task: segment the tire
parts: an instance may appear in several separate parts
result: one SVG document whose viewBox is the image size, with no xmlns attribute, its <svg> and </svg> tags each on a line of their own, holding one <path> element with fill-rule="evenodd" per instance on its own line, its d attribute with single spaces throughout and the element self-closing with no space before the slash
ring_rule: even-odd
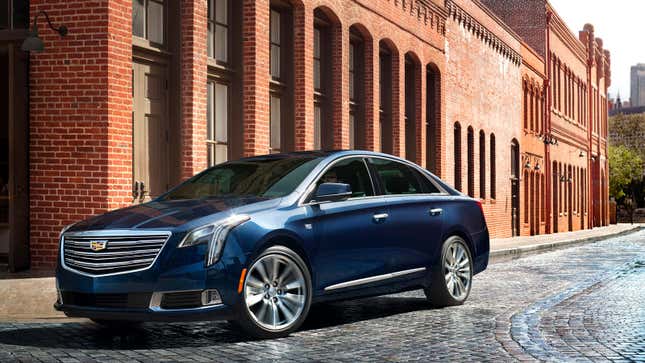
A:
<svg viewBox="0 0 645 363">
<path fill-rule="evenodd" d="M 289 248 L 282 246 L 271 246 L 258 255 L 248 267 L 243 286 L 242 292 L 237 305 L 238 317 L 236 324 L 249 335 L 262 339 L 268 339 L 286 336 L 300 327 L 306 318 L 311 304 L 312 289 L 311 282 L 311 275 L 307 266 L 300 256 Z"/>
<path fill-rule="evenodd" d="M 424 289 L 425 294 L 432 306 L 439 308 L 449 306 L 461 305 L 465 302 L 469 295 L 472 284 L 473 272 L 473 262 L 470 250 L 466 242 L 460 236 L 452 236 L 444 241 L 438 266 L 433 269 L 430 287 Z"/>
</svg>

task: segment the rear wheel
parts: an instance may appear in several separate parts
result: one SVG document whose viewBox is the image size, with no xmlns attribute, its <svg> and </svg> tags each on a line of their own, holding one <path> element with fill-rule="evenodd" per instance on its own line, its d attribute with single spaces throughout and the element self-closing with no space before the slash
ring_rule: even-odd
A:
<svg viewBox="0 0 645 363">
<path fill-rule="evenodd" d="M 424 290 L 427 297 L 432 305 L 436 307 L 441 307 L 459 305 L 463 304 L 466 300 L 470 292 L 473 273 L 472 259 L 470 251 L 465 241 L 460 236 L 452 236 L 443 242 L 440 264 L 434 271 L 430 287 Z"/>
<path fill-rule="evenodd" d="M 267 249 L 254 260 L 247 272 L 240 301 L 238 325 L 251 335 L 260 338 L 273 338 L 285 336 L 294 331 L 303 323 L 307 315 L 311 301 L 311 278 L 307 266 L 297 253 L 283 246 L 274 246 Z"/>
</svg>

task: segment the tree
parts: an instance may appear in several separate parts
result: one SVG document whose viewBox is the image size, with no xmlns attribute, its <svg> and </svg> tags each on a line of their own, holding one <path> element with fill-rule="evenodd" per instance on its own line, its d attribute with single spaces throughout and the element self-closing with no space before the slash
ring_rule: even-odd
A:
<svg viewBox="0 0 645 363">
<path fill-rule="evenodd" d="M 621 200 L 626 196 L 635 197 L 635 193 L 634 189 L 635 185 L 640 184 L 643 177 L 643 161 L 639 155 L 631 149 L 623 145 L 615 146 L 610 145 L 608 149 L 609 163 L 609 183 L 610 195 L 614 197 L 617 201 Z"/>
</svg>

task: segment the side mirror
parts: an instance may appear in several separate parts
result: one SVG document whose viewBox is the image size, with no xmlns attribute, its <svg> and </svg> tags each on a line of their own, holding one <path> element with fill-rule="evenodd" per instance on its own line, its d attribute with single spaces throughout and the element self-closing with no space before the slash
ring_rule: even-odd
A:
<svg viewBox="0 0 645 363">
<path fill-rule="evenodd" d="M 315 194 L 312 201 L 317 203 L 328 202 L 341 201 L 349 198 L 352 194 L 351 188 L 349 184 L 339 183 L 321 183 L 316 190 Z"/>
</svg>

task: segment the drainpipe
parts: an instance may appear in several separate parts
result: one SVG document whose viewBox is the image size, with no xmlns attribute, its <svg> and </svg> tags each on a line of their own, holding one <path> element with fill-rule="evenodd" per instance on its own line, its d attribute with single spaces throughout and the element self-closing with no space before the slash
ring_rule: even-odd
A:
<svg viewBox="0 0 645 363">
<path fill-rule="evenodd" d="M 546 90 L 546 101 L 544 104 L 544 113 L 543 126 L 545 165 L 545 200 L 546 210 L 545 233 L 552 233 L 552 200 L 551 196 L 552 190 L 552 182 L 550 154 L 551 124 L 551 106 L 552 100 L 551 77 L 551 66 L 550 35 L 550 26 L 552 15 L 551 11 L 547 8 L 546 13 L 546 24 L 545 28 L 546 38 L 546 56 L 545 69 L 546 79 L 543 86 Z"/>
</svg>

